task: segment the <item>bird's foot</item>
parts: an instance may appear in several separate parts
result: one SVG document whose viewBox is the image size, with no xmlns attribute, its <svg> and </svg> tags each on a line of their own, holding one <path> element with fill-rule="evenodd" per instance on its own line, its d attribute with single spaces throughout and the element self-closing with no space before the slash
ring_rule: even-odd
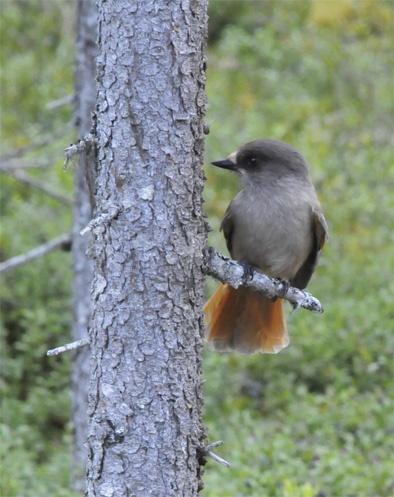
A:
<svg viewBox="0 0 394 497">
<path fill-rule="evenodd" d="M 242 278 L 244 283 L 246 284 L 253 279 L 254 273 L 254 267 L 248 263 L 243 261 L 240 263 L 242 266 L 244 271 L 243 276 Z"/>
<path fill-rule="evenodd" d="M 277 278 L 277 280 L 280 285 L 278 295 L 278 297 L 282 298 L 286 298 L 285 297 L 290 287 L 290 282 L 286 280 L 279 278 Z"/>
<path fill-rule="evenodd" d="M 292 307 L 293 307 L 292 312 L 293 313 L 297 312 L 301 307 L 301 304 L 297 302 L 298 303 L 291 303 Z"/>
</svg>

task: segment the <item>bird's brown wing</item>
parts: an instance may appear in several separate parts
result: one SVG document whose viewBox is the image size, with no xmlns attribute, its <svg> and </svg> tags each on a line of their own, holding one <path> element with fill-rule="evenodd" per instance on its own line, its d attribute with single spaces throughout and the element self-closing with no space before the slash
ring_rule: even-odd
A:
<svg viewBox="0 0 394 497">
<path fill-rule="evenodd" d="M 322 212 L 318 209 L 312 209 L 312 223 L 313 239 L 312 250 L 303 264 L 293 279 L 290 281 L 291 285 L 303 290 L 307 285 L 313 273 L 317 263 L 320 252 L 324 244 L 328 234 L 328 229 L 326 221 Z"/>
<path fill-rule="evenodd" d="M 220 226 L 220 230 L 223 230 L 224 237 L 225 237 L 227 248 L 231 256 L 232 250 L 232 240 L 234 229 L 234 223 L 232 214 L 231 203 L 230 203 L 226 210 L 225 214 Z"/>
</svg>

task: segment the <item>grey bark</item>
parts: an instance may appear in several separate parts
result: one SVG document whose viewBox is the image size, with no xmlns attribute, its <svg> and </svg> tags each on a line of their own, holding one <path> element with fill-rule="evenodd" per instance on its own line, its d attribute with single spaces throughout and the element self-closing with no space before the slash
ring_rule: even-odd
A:
<svg viewBox="0 0 394 497">
<path fill-rule="evenodd" d="M 86 254 L 87 250 L 87 240 L 80 235 L 80 231 L 87 225 L 91 218 L 90 196 L 86 178 L 88 171 L 94 169 L 92 162 L 96 157 L 88 150 L 78 156 L 78 166 L 75 171 L 74 182 L 75 197 L 74 201 L 73 220 L 72 248 L 74 275 L 73 296 L 74 294 L 73 339 L 77 340 L 86 339 L 90 316 L 90 290 L 92 270 L 92 263 Z M 76 74 L 75 75 L 76 97 L 76 124 L 79 138 L 86 136 L 92 128 L 92 114 L 95 108 L 96 94 L 95 80 L 97 44 L 97 14 L 94 0 L 79 0 L 77 14 Z M 79 349 L 74 353 L 72 375 L 72 402 L 74 433 L 74 464 L 72 481 L 74 489 L 80 491 L 85 488 L 85 472 L 87 456 L 86 443 L 88 417 L 87 413 L 90 353 L 88 346 Z"/>
<path fill-rule="evenodd" d="M 202 187 L 203 129 L 205 68 L 204 51 L 206 32 L 206 1 L 125 0 L 109 1 L 99 0 L 99 36 L 97 118 L 97 164 L 95 192 L 97 224 L 92 224 L 94 271 L 92 294 L 93 309 L 91 334 L 92 370 L 89 405 L 90 418 L 87 497 L 192 497 L 197 495 L 200 485 L 201 462 L 200 451 L 205 435 L 201 420 L 201 374 L 203 274 L 203 251 L 206 241 L 206 228 L 202 213 Z"/>
</svg>

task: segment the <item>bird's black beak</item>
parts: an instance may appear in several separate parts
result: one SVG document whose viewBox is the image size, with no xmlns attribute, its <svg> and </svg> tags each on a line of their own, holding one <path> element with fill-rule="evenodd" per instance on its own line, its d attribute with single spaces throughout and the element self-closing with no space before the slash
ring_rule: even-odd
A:
<svg viewBox="0 0 394 497">
<path fill-rule="evenodd" d="M 232 160 L 228 159 L 223 159 L 225 160 L 215 161 L 211 163 L 211 164 L 218 167 L 230 170 L 236 170 L 236 165 Z"/>
</svg>

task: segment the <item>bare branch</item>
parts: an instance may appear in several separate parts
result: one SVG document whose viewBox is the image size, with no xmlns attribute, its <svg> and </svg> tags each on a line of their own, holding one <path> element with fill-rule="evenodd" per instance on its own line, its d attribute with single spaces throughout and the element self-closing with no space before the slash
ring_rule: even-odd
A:
<svg viewBox="0 0 394 497">
<path fill-rule="evenodd" d="M 206 255 L 206 267 L 205 272 L 224 283 L 228 283 L 232 287 L 237 288 L 242 285 L 252 288 L 270 298 L 279 297 L 289 301 L 297 308 L 301 307 L 316 312 L 323 313 L 323 308 L 319 300 L 306 291 L 293 287 L 286 288 L 286 283 L 279 279 L 271 278 L 264 274 L 258 271 L 253 271 L 253 275 L 246 274 L 245 269 L 241 264 L 220 254 L 212 248 L 208 248 Z"/>
<path fill-rule="evenodd" d="M 7 153 L 2 155 L 0 158 L 1 161 L 7 160 L 20 157 L 31 151 L 45 146 L 49 144 L 53 139 L 48 137 L 49 138 L 42 139 L 24 146 L 22 147 L 17 148 Z"/>
<path fill-rule="evenodd" d="M 74 126 L 72 120 L 70 122 L 57 129 L 52 132 L 50 136 L 44 138 L 38 139 L 24 146 L 10 150 L 10 151 L 0 156 L 0 161 L 4 161 L 12 159 L 21 157 L 32 151 L 46 146 L 54 143 L 54 141 L 61 137 L 65 137 L 65 132 L 69 132 Z"/>
<path fill-rule="evenodd" d="M 30 187 L 35 188 L 39 190 L 47 195 L 68 206 L 70 206 L 73 204 L 72 200 L 68 197 L 51 189 L 50 187 L 44 184 L 21 171 L 6 171 L 8 174 L 18 181 Z"/>
<path fill-rule="evenodd" d="M 122 207 L 116 206 L 112 206 L 108 211 L 101 214 L 96 217 L 89 222 L 87 226 L 80 231 L 80 235 L 82 236 L 100 226 L 108 224 L 113 219 L 120 213 Z"/>
<path fill-rule="evenodd" d="M 88 337 L 81 339 L 64 345 L 53 349 L 48 350 L 46 355 L 49 356 L 55 356 L 67 351 L 74 350 L 89 345 L 90 341 Z"/>
<path fill-rule="evenodd" d="M 205 454 L 209 457 L 216 461 L 218 463 L 226 467 L 231 467 L 231 464 L 226 460 L 221 457 L 215 453 L 209 450 L 207 450 Z"/>
<path fill-rule="evenodd" d="M 45 159 L 37 160 L 24 161 L 21 159 L 16 160 L 14 159 L 8 160 L 0 161 L 0 172 L 10 172 L 21 169 L 45 168 L 48 168 L 51 164 L 51 162 Z"/>
<path fill-rule="evenodd" d="M 96 138 L 90 133 L 85 136 L 85 137 L 74 144 L 72 144 L 64 149 L 64 153 L 65 157 L 64 166 L 66 168 L 69 161 L 72 157 L 83 152 L 96 142 Z"/>
<path fill-rule="evenodd" d="M 231 467 L 231 464 L 226 460 L 221 457 L 211 450 L 212 449 L 222 445 L 224 441 L 218 440 L 220 441 L 213 442 L 200 449 L 203 456 L 212 458 L 214 461 L 226 467 Z"/>
<path fill-rule="evenodd" d="M 48 102 L 46 106 L 47 110 L 54 110 L 59 108 L 70 104 L 73 102 L 75 95 L 73 94 L 69 94 L 49 102 Z"/>
<path fill-rule="evenodd" d="M 217 440 L 219 441 L 209 443 L 205 448 L 205 450 L 212 450 L 212 449 L 220 446 L 223 445 L 224 442 L 221 440 Z"/>
<path fill-rule="evenodd" d="M 17 256 L 11 258 L 1 263 L 0 264 L 0 273 L 6 272 L 27 263 L 44 255 L 60 247 L 65 246 L 71 242 L 71 234 L 66 233 L 58 237 L 35 248 L 24 254 Z"/>
</svg>

